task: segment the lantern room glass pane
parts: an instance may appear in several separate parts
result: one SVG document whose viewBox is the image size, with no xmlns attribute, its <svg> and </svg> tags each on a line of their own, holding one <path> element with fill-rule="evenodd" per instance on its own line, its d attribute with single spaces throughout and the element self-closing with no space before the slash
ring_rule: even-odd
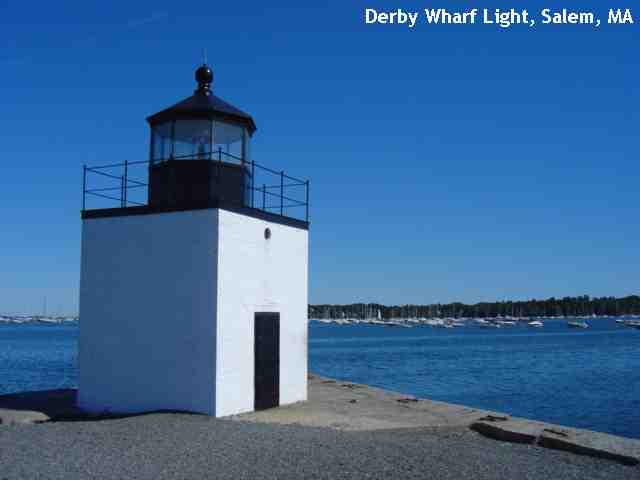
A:
<svg viewBox="0 0 640 480">
<path fill-rule="evenodd" d="M 152 143 L 151 158 L 153 161 L 166 160 L 171 156 L 172 148 L 172 137 L 171 128 L 172 130 L 171 122 L 164 123 L 154 126 L 152 132 Z"/>
<path fill-rule="evenodd" d="M 209 159 L 209 154 L 211 151 L 211 130 L 212 124 L 210 120 L 176 120 L 174 128 L 174 156 L 178 159 L 182 158 L 189 159 Z"/>
<path fill-rule="evenodd" d="M 176 119 L 175 120 L 152 126 L 151 151 L 151 161 L 159 161 L 171 159 L 206 159 L 226 161 L 231 163 L 248 162 L 249 156 L 250 136 L 246 129 L 238 125 L 217 120 L 203 119 Z"/>
<path fill-rule="evenodd" d="M 244 128 L 236 125 L 219 121 L 215 121 L 214 126 L 214 158 L 229 162 L 246 161 L 244 154 L 243 144 L 245 140 L 246 133 Z"/>
</svg>

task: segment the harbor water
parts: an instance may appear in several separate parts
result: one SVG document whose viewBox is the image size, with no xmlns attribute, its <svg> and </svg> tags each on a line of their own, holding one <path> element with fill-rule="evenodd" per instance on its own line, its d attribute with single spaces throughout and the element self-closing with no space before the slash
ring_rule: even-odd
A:
<svg viewBox="0 0 640 480">
<path fill-rule="evenodd" d="M 494 329 L 484 329 L 473 325 L 450 329 L 421 326 L 406 328 L 371 325 L 340 325 L 309 322 L 309 370 L 321 375 L 402 392 L 411 395 L 508 413 L 518 416 L 640 439 L 640 331 L 618 324 L 612 319 L 588 320 L 590 329 L 572 329 L 562 320 L 545 320 L 543 328 L 533 328 L 523 325 Z M 76 387 L 78 325 L 0 324 L 0 394 L 20 391 Z"/>
</svg>

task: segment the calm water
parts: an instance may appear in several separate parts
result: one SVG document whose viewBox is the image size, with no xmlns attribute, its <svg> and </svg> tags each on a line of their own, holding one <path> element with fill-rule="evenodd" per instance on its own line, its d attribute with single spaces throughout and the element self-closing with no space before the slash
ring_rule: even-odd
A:
<svg viewBox="0 0 640 480">
<path fill-rule="evenodd" d="M 309 366 L 311 371 L 323 375 L 399 391 L 418 396 L 511 413 L 520 416 L 640 438 L 640 331 L 619 326 L 612 320 L 593 320 L 589 330 L 568 329 L 563 321 L 547 321 L 543 329 L 514 327 L 492 330 L 470 327 L 448 330 L 423 327 L 409 329 L 374 326 L 342 326 L 311 323 L 309 339 Z M 76 385 L 77 327 L 72 325 L 58 326 L 36 325 L 0 325 L 0 393 L 39 389 L 71 387 Z"/>
<path fill-rule="evenodd" d="M 0 324 L 0 394 L 31 390 L 75 387 L 77 383 L 77 339 L 78 329 L 77 325 Z"/>
<path fill-rule="evenodd" d="M 547 321 L 544 328 L 511 327 L 498 330 L 473 327 L 447 330 L 421 327 L 411 329 L 380 327 L 312 324 L 310 332 L 310 368 L 319 374 L 377 386 L 428 398 L 505 412 L 524 417 L 640 438 L 640 331 L 620 326 L 613 320 L 594 320 L 589 330 L 569 329 L 564 321 Z"/>
</svg>

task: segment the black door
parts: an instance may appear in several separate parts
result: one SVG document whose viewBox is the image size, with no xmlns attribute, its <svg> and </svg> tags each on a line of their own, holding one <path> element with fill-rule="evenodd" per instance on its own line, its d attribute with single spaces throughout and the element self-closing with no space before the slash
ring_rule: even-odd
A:
<svg viewBox="0 0 640 480">
<path fill-rule="evenodd" d="M 255 392 L 255 402 L 254 406 L 255 410 L 265 409 L 279 406 L 279 313 L 255 313 L 255 344 L 254 348 L 255 354 L 255 378 L 254 382 Z"/>
</svg>

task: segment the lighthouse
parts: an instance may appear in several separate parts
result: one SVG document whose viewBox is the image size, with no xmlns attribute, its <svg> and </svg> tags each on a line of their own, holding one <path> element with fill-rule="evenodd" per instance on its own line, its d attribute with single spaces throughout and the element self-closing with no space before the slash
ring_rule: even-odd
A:
<svg viewBox="0 0 640 480">
<path fill-rule="evenodd" d="M 196 412 L 219 417 L 303 401 L 307 399 L 307 313 L 309 201 L 309 182 L 253 160 L 250 145 L 257 128 L 252 117 L 214 94 L 212 69 L 203 64 L 195 71 L 197 86 L 193 95 L 146 118 L 150 128 L 148 159 L 124 160 L 83 168 L 83 188 L 81 248 L 78 406 L 87 411 L 103 413 L 132 413 L 163 410 Z"/>
</svg>

